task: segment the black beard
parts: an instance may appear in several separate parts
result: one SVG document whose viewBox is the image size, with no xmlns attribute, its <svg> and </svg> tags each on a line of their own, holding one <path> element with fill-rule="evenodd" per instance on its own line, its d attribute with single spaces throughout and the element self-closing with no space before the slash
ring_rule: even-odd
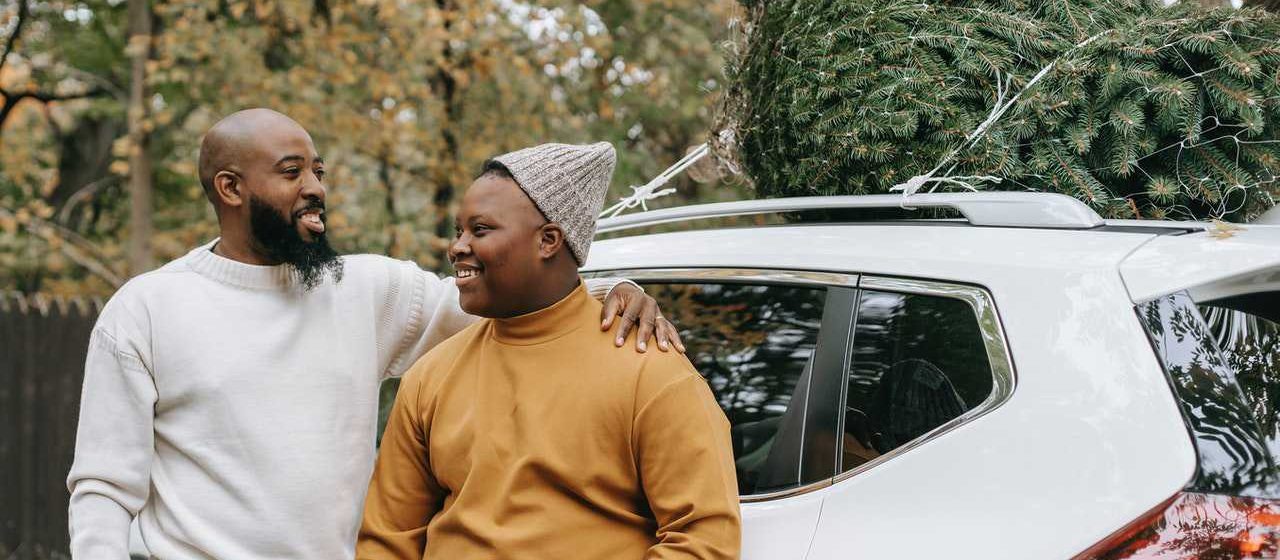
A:
<svg viewBox="0 0 1280 560">
<path fill-rule="evenodd" d="M 327 272 L 332 274 L 335 284 L 342 281 L 344 267 L 340 255 L 330 247 L 324 234 L 312 233 L 313 241 L 309 242 L 303 239 L 297 228 L 297 220 L 288 218 L 251 195 L 249 200 L 251 229 L 255 242 L 269 259 L 289 265 L 294 271 L 305 290 L 311 290 L 322 282 Z M 323 209 L 323 204 L 313 200 L 309 207 Z"/>
</svg>

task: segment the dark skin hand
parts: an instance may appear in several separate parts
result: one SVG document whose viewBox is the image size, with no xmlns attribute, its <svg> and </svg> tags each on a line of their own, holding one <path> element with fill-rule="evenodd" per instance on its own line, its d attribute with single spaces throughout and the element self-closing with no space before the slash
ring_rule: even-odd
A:
<svg viewBox="0 0 1280 560">
<path fill-rule="evenodd" d="M 608 330 L 613 324 L 615 318 L 621 316 L 623 320 L 614 343 L 619 347 L 623 346 L 632 328 L 636 328 L 637 337 L 636 348 L 638 352 L 646 352 L 649 339 L 656 337 L 658 348 L 664 352 L 673 347 L 681 353 L 686 351 L 676 327 L 659 312 L 657 301 L 635 285 L 628 283 L 621 283 L 613 288 L 603 303 L 601 330 Z"/>
</svg>

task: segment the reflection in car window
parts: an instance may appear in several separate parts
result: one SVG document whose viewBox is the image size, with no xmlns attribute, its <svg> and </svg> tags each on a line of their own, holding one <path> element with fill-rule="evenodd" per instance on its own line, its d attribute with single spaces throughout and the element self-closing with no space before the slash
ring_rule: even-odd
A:
<svg viewBox="0 0 1280 560">
<path fill-rule="evenodd" d="M 1198 464 L 1194 477 L 1187 487 L 1191 491 L 1263 498 L 1280 498 L 1280 472 L 1273 457 L 1277 455 L 1274 437 L 1270 438 L 1256 418 L 1255 407 L 1237 380 L 1235 370 L 1219 347 L 1214 331 L 1222 332 L 1225 324 L 1222 317 L 1216 318 L 1217 328 L 1211 327 L 1203 318 L 1204 307 L 1199 310 L 1186 292 L 1180 292 L 1139 305 L 1137 310 L 1181 407 L 1186 424 L 1195 440 Z M 1261 395 L 1255 391 L 1254 400 Z"/>
<path fill-rule="evenodd" d="M 706 379 L 730 422 L 740 495 L 760 494 L 793 488 L 807 481 L 800 481 L 800 453 L 803 431 L 805 390 L 823 312 L 825 289 L 741 284 L 681 283 L 645 283 L 645 288 L 679 329 L 690 360 Z"/>
<path fill-rule="evenodd" d="M 1280 292 L 1260 292 L 1201 303 L 1199 307 L 1209 332 L 1213 337 L 1244 395 L 1246 403 L 1261 431 L 1271 442 L 1273 461 L 1280 462 L 1279 444 L 1280 438 Z"/>
<path fill-rule="evenodd" d="M 976 407 L 986 400 L 993 390 L 993 376 L 975 313 L 966 301 L 949 298 L 865 290 L 861 294 L 856 321 L 846 400 L 840 471 L 850 470 L 911 441 Z"/>
</svg>

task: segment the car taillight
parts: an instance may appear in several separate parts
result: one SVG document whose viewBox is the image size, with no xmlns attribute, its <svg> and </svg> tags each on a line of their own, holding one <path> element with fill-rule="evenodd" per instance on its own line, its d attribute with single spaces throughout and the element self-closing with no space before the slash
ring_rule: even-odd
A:
<svg viewBox="0 0 1280 560">
<path fill-rule="evenodd" d="M 1117 560 L 1121 559 L 1144 560 L 1231 560 L 1280 558 L 1280 501 L 1253 498 L 1184 492 L 1176 495 L 1077 556 L 1072 560 Z"/>
</svg>

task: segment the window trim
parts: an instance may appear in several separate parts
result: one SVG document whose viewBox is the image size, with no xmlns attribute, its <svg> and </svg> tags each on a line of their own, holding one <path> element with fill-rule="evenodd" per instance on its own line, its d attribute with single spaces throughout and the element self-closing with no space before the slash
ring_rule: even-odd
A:
<svg viewBox="0 0 1280 560">
<path fill-rule="evenodd" d="M 843 288 L 855 292 L 853 299 L 855 306 L 845 311 L 843 323 L 845 327 L 844 340 L 846 348 L 842 349 L 842 377 L 837 381 L 843 385 L 849 362 L 848 344 L 851 340 L 854 314 L 856 310 L 856 289 L 861 278 L 858 273 L 841 273 L 785 269 L 763 269 L 731 267 L 682 268 L 613 269 L 582 272 L 583 277 L 620 277 L 639 282 L 650 281 L 665 281 L 695 283 L 730 282 L 769 285 L 822 287 L 830 290 Z M 832 485 L 836 466 L 833 462 L 831 469 L 833 476 L 788 489 L 765 493 L 744 495 L 739 497 L 741 504 L 766 502 L 806 494 Z M 813 406 L 811 393 L 806 400 L 806 407 Z M 838 444 L 832 451 L 838 457 L 840 450 Z M 837 432 L 843 427 L 836 423 L 835 428 Z M 842 399 L 836 406 L 843 406 Z M 819 331 L 820 340 L 824 334 Z M 814 380 L 810 377 L 811 388 Z"/>
<path fill-rule="evenodd" d="M 671 280 L 695 283 L 706 283 L 716 281 L 725 281 L 745 283 L 764 283 L 780 285 L 790 285 L 857 288 L 861 275 L 854 273 L 844 273 L 783 269 L 764 269 L 733 267 L 682 267 L 678 268 L 650 268 L 630 269 L 626 268 L 590 271 L 580 273 L 587 278 L 614 277 L 637 281 L 658 280 Z"/>
<path fill-rule="evenodd" d="M 981 417 L 1000 407 L 1012 397 L 1016 383 L 1016 375 L 1004 330 L 992 297 L 984 288 L 938 281 L 863 275 L 859 284 L 859 290 L 871 290 L 949 298 L 966 301 L 974 312 L 982 335 L 993 378 L 992 392 L 983 402 L 967 412 L 876 458 L 846 471 L 836 473 L 833 484 L 849 479 L 904 454 Z M 849 373 L 846 367 L 845 376 L 846 387 Z M 844 420 L 842 415 L 840 421 L 842 434 Z M 851 336 L 851 345 L 847 354 L 851 354 L 853 341 Z M 842 394 L 842 402 L 848 396 Z"/>
</svg>

